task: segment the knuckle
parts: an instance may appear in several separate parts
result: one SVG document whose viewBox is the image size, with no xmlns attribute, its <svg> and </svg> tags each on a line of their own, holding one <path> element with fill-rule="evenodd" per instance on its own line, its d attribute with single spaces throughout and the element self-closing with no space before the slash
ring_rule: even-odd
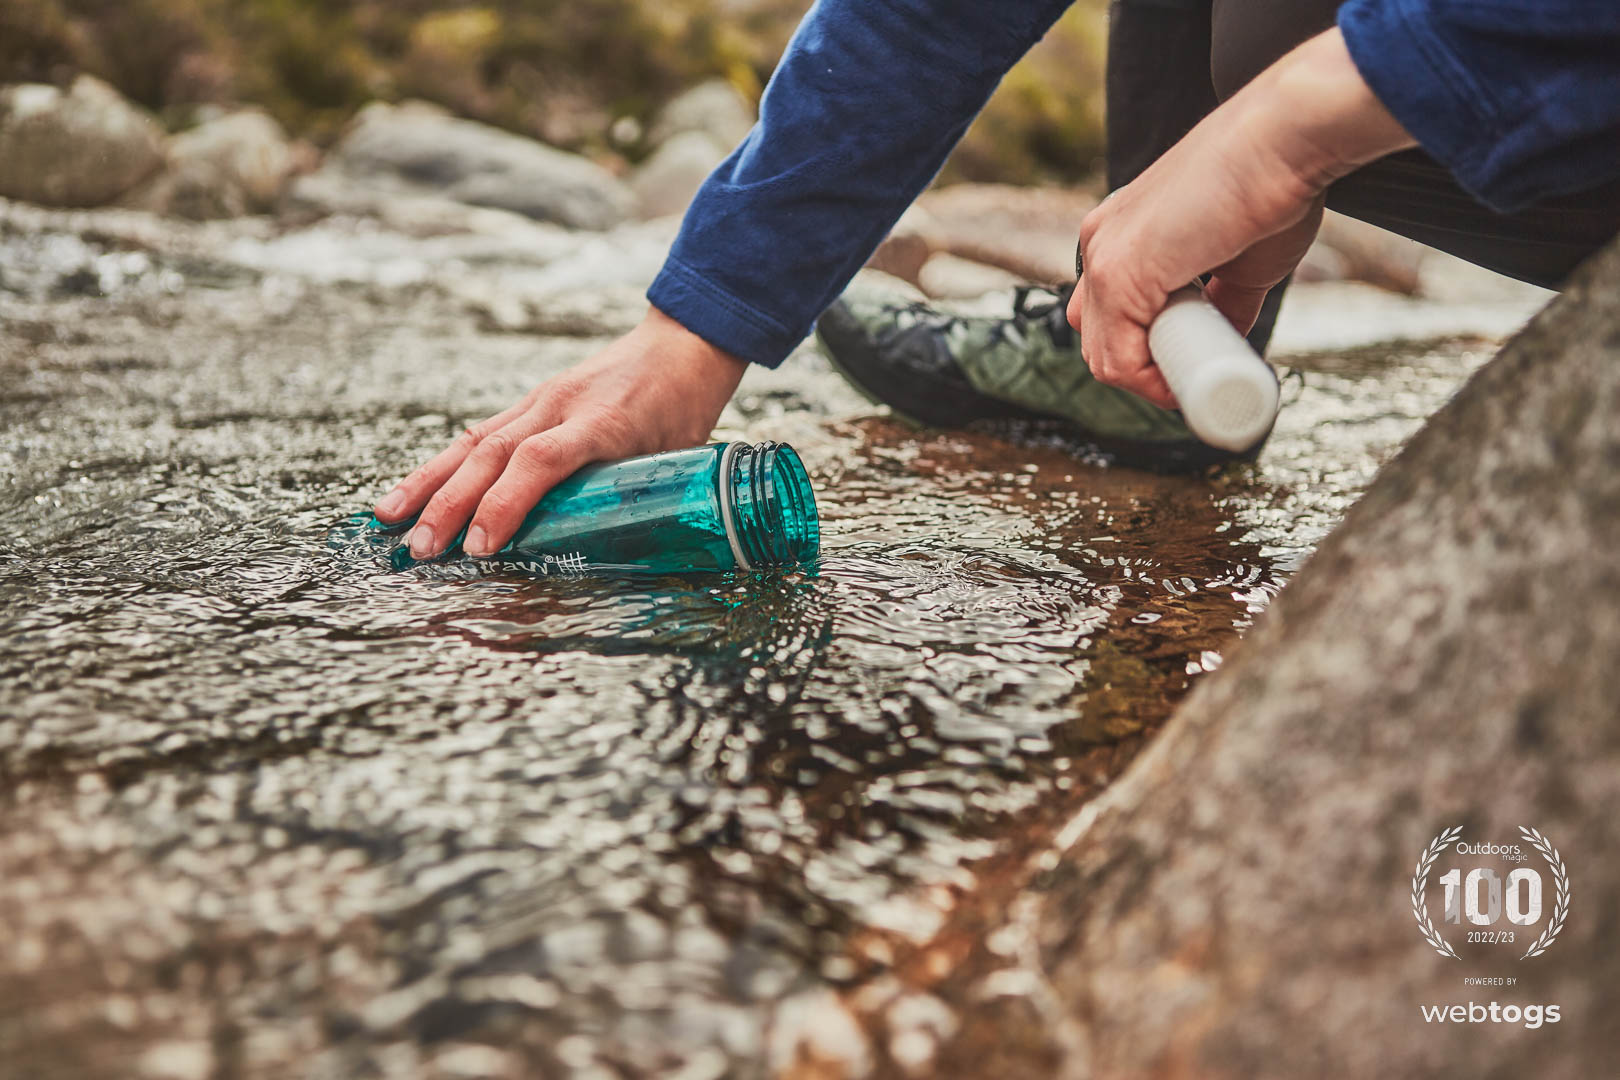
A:
<svg viewBox="0 0 1620 1080">
<path fill-rule="evenodd" d="M 1100 246 L 1093 252 L 1087 251 L 1085 265 L 1085 275 L 1089 280 L 1089 288 L 1095 293 L 1105 293 L 1111 286 L 1117 269 L 1115 259 L 1106 246 Z"/>
<path fill-rule="evenodd" d="M 574 400 L 581 396 L 589 385 L 588 380 L 572 372 L 564 372 L 549 380 L 544 386 L 545 394 L 560 403 Z"/>
<path fill-rule="evenodd" d="M 633 424 L 623 409 L 615 406 L 607 406 L 594 411 L 582 427 L 581 434 L 587 447 L 593 452 L 609 448 L 626 447 L 632 442 Z"/>
<path fill-rule="evenodd" d="M 454 444 L 464 449 L 469 449 L 478 445 L 488 433 L 487 420 L 469 426 L 454 440 Z"/>
<path fill-rule="evenodd" d="M 507 430 L 499 429 L 486 435 L 479 444 L 476 453 L 480 463 L 491 465 L 503 463 L 510 459 L 520 444 L 517 438 Z"/>
<path fill-rule="evenodd" d="M 501 524 L 527 512 L 528 507 L 521 507 L 515 498 L 500 488 L 494 488 L 484 495 L 478 505 L 475 517 L 481 523 L 486 523 L 486 527 L 495 532 L 501 531 Z"/>
<path fill-rule="evenodd" d="M 427 463 L 415 469 L 402 481 L 400 486 L 412 492 L 418 492 L 430 484 L 432 475 L 431 463 Z"/>
<path fill-rule="evenodd" d="M 556 429 L 549 429 L 526 438 L 519 446 L 513 456 L 516 464 L 528 471 L 535 472 L 546 468 L 559 457 L 562 451 L 562 440 L 556 433 Z"/>
<path fill-rule="evenodd" d="M 436 527 L 454 516 L 456 511 L 456 496 L 446 489 L 442 489 L 428 501 L 419 516 L 419 521 Z"/>
<path fill-rule="evenodd" d="M 1105 225 L 1112 209 L 1106 201 L 1095 208 L 1082 219 L 1079 231 L 1079 240 L 1085 252 L 1088 264 L 1092 254 L 1090 249 L 1098 233 Z"/>
</svg>

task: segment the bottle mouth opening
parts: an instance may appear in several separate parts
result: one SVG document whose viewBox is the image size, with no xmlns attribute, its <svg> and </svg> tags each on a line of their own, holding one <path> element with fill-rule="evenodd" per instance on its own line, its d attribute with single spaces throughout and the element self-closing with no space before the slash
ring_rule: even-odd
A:
<svg viewBox="0 0 1620 1080">
<path fill-rule="evenodd" d="M 723 456 L 720 480 L 722 508 L 728 535 L 740 569 L 780 568 L 807 564 L 815 559 L 819 551 L 819 520 L 812 487 L 802 460 L 790 446 L 773 442 L 754 444 L 729 443 Z"/>
</svg>

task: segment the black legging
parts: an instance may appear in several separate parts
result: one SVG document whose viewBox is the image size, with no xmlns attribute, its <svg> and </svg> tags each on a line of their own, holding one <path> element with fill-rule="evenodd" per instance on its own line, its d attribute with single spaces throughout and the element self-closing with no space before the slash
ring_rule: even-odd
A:
<svg viewBox="0 0 1620 1080">
<path fill-rule="evenodd" d="M 1115 0 L 1111 10 L 1107 81 L 1108 176 L 1112 188 L 1135 177 L 1218 104 L 1292 48 L 1333 25 L 1340 0 Z M 1507 275 L 1555 289 L 1577 265 L 1620 232 L 1620 180 L 1574 195 L 1553 198 L 1508 215 L 1493 211 L 1465 192 L 1444 167 L 1419 149 L 1392 155 L 1356 171 L 1329 187 L 1327 206 Z"/>
</svg>

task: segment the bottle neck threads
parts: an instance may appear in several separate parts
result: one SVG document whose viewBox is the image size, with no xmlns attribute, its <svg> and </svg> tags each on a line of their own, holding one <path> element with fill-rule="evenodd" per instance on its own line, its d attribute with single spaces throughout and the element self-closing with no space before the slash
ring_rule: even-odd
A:
<svg viewBox="0 0 1620 1080">
<path fill-rule="evenodd" d="M 718 478 L 720 505 L 728 539 L 739 569 L 746 570 L 795 566 L 813 561 L 819 551 L 819 521 L 809 477 L 801 459 L 789 445 L 772 442 L 751 444 L 729 442 L 722 454 Z"/>
</svg>

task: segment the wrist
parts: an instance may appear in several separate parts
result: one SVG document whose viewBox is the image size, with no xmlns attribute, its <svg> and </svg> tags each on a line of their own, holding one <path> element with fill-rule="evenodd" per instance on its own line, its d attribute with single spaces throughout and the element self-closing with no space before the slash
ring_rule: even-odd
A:
<svg viewBox="0 0 1620 1080">
<path fill-rule="evenodd" d="M 748 362 L 715 346 L 655 306 L 650 306 L 646 315 L 634 333 L 644 338 L 649 352 L 663 356 L 715 379 L 729 379 L 734 387 L 748 367 Z"/>
<path fill-rule="evenodd" d="M 1415 141 L 1372 92 L 1352 59 L 1339 30 L 1335 27 L 1296 47 L 1257 80 L 1254 85 L 1267 91 L 1260 96 L 1267 126 L 1274 132 L 1274 142 L 1287 167 L 1317 193 L 1337 179 L 1381 157 L 1417 145 Z"/>
</svg>

